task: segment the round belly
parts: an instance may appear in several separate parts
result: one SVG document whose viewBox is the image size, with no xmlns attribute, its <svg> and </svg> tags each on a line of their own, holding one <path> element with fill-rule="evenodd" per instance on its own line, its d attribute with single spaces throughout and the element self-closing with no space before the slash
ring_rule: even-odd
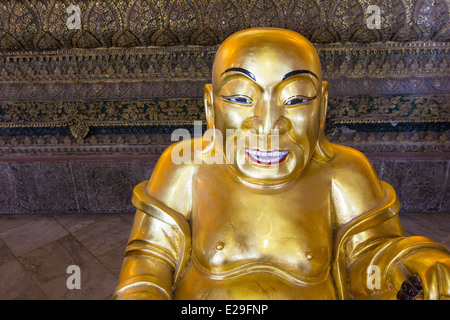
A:
<svg viewBox="0 0 450 320">
<path fill-rule="evenodd" d="M 330 274 L 320 283 L 311 286 L 294 283 L 278 275 L 263 271 L 259 271 L 227 279 L 212 279 L 197 270 L 193 264 L 189 264 L 175 291 L 174 298 L 178 300 L 332 300 L 336 299 L 335 289 Z"/>
</svg>

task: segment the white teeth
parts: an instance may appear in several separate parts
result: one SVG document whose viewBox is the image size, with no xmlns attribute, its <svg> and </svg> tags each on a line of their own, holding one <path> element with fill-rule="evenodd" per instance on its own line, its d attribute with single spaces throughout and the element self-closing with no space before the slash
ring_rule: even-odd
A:
<svg viewBox="0 0 450 320">
<path fill-rule="evenodd" d="M 248 149 L 246 149 L 246 152 L 254 159 L 258 162 L 264 164 L 277 163 L 286 156 L 287 156 L 289 152 L 287 151 L 263 151 Z"/>
</svg>

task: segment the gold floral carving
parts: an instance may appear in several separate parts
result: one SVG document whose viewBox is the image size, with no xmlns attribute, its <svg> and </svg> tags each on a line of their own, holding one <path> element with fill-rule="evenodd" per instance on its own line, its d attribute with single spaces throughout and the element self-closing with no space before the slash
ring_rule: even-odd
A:
<svg viewBox="0 0 450 320">
<path fill-rule="evenodd" d="M 144 46 L 213 45 L 221 43 L 227 36 L 241 29 L 253 27 L 273 27 L 290 28 L 306 36 L 310 41 L 318 43 L 350 42 L 423 41 L 449 41 L 448 21 L 449 9 L 448 0 L 426 0 L 422 1 L 404 0 L 383 1 L 379 0 L 368 1 L 348 0 L 324 1 L 289 0 L 204 0 L 186 1 L 164 0 L 112 0 L 106 1 L 80 0 L 75 3 L 80 9 L 81 26 L 80 30 L 67 28 L 67 8 L 74 3 L 68 0 L 50 1 L 13 0 L 0 2 L 0 47 L 1 51 L 46 50 L 57 50 L 67 48 L 129 47 Z M 381 29 L 369 29 L 364 22 L 367 17 L 366 10 L 369 5 L 377 5 L 382 9 Z"/>
</svg>

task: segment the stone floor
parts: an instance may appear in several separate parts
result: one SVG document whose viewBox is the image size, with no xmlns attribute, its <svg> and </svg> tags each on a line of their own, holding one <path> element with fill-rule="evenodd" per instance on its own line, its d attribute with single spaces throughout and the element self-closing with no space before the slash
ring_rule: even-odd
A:
<svg viewBox="0 0 450 320">
<path fill-rule="evenodd" d="M 79 300 L 83 299 L 96 300 L 110 299 L 115 288 L 128 236 L 133 220 L 133 215 L 127 214 L 52 214 L 40 215 L 0 215 L 0 300 L 21 299 Z M 408 235 L 423 235 L 443 244 L 450 248 L 450 213 L 426 214 L 402 213 L 400 217 Z M 70 264 L 80 266 L 81 289 L 68 289 L 66 283 L 71 274 L 67 273 L 67 268 Z"/>
</svg>

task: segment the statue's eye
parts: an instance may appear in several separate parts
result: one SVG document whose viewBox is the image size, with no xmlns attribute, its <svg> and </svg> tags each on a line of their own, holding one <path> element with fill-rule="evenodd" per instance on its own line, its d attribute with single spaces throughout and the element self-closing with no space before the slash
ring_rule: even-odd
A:
<svg viewBox="0 0 450 320">
<path fill-rule="evenodd" d="M 223 99 L 228 102 L 244 105 L 249 105 L 247 106 L 253 105 L 253 103 L 252 99 L 247 96 L 241 95 L 234 95 L 232 96 L 222 96 L 222 100 Z"/>
<path fill-rule="evenodd" d="M 286 106 L 293 106 L 302 104 L 310 101 L 314 99 L 316 97 L 311 98 L 309 97 L 299 96 L 295 96 L 291 98 L 287 100 L 288 101 L 283 104 Z"/>
</svg>

